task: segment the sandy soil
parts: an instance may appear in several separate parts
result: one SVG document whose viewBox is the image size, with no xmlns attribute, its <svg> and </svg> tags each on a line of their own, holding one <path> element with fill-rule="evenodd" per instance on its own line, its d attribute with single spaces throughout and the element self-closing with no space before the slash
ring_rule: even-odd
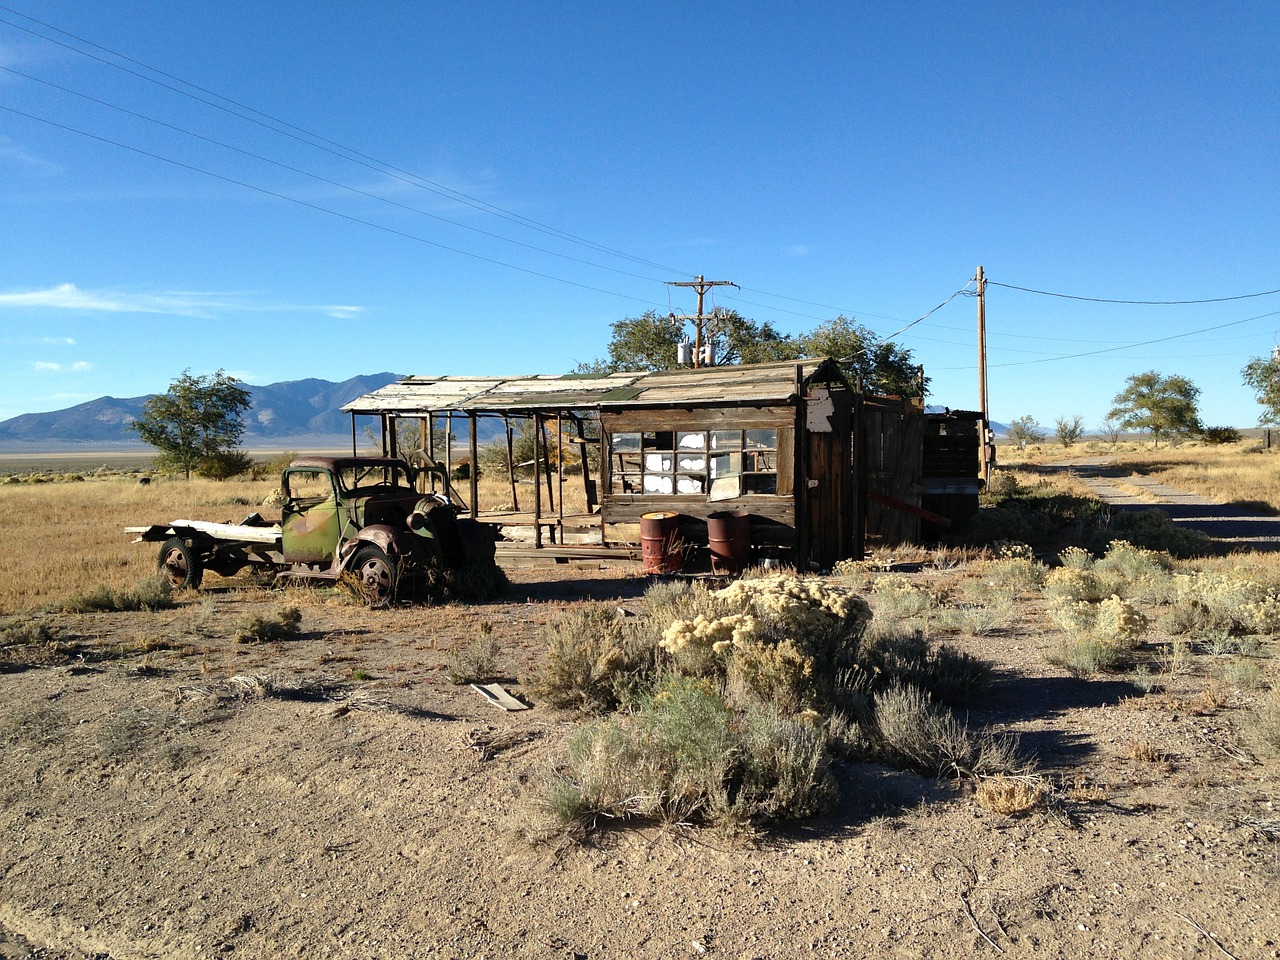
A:
<svg viewBox="0 0 1280 960">
<path fill-rule="evenodd" d="M 539 627 L 589 597 L 643 612 L 640 578 L 565 567 L 513 571 L 514 589 L 504 601 L 481 606 L 375 611 L 304 601 L 303 639 L 268 645 L 234 643 L 231 626 L 250 613 L 272 613 L 291 598 L 256 590 L 219 590 L 170 612 L 60 616 L 75 649 L 40 663 L 8 663 L 0 683 L 0 958 L 387 957 L 495 958 L 987 956 L 1080 957 L 1280 957 L 1280 815 L 1275 808 L 1277 771 L 1237 752 L 1234 729 L 1248 693 L 1226 690 L 1205 697 L 1210 681 L 1200 668 L 1145 696 L 1124 681 L 1072 679 L 1042 660 L 1047 643 L 1033 610 L 1018 628 L 963 644 L 999 665 L 999 679 L 969 721 L 1019 732 L 1058 786 L 1052 804 L 1016 820 L 983 811 L 966 788 L 872 766 L 838 766 L 841 800 L 827 815 L 748 844 L 693 829 L 648 824 L 607 827 L 586 844 L 530 845 L 520 833 L 526 810 L 521 785 L 547 767 L 578 719 L 535 703 L 527 712 L 504 713 L 446 677 L 451 651 L 470 642 L 486 622 L 501 642 L 510 691 L 540 653 Z M 290 697 L 251 695 L 226 683 L 234 675 L 269 675 Z"/>
</svg>

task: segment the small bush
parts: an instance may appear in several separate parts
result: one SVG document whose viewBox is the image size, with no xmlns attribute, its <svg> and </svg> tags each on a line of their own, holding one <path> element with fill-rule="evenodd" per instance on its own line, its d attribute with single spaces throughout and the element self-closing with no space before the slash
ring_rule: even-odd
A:
<svg viewBox="0 0 1280 960">
<path fill-rule="evenodd" d="M 238 621 L 234 629 L 233 638 L 238 643 L 265 643 L 297 640 L 301 635 L 300 626 L 302 615 L 298 607 L 291 606 L 280 609 L 273 617 L 254 615 Z"/>
<path fill-rule="evenodd" d="M 1233 427 L 1223 426 L 1203 428 L 1200 434 L 1202 440 L 1211 445 L 1221 445 L 1237 443 L 1241 440 L 1241 435 L 1239 430 Z"/>
<path fill-rule="evenodd" d="M 71 596 L 59 606 L 62 611 L 72 613 L 154 611 L 173 607 L 172 588 L 166 577 L 157 574 L 140 580 L 133 590 L 113 590 L 105 586 Z"/>
<path fill-rule="evenodd" d="M 1167 553 L 1174 557 L 1185 558 L 1208 555 L 1214 548 L 1208 535 L 1198 530 L 1176 525 L 1163 510 L 1156 509 L 1141 511 L 1119 511 L 1112 518 L 1109 530 L 1096 539 L 1099 545 L 1114 539 L 1122 539 L 1136 546 Z"/>
<path fill-rule="evenodd" d="M 1013 776 L 999 774 L 979 780 L 975 793 L 977 802 L 984 809 L 1002 816 L 1011 817 L 1023 815 L 1040 805 L 1048 793 L 1047 785 L 1041 776 Z"/>
<path fill-rule="evenodd" d="M 1248 712 L 1241 718 L 1241 739 L 1257 756 L 1275 759 L 1280 757 L 1280 684 L 1273 688 Z"/>
<path fill-rule="evenodd" d="M 1068 638 L 1044 655 L 1049 662 L 1063 667 L 1075 677 L 1088 678 L 1100 672 L 1120 672 L 1131 664 L 1131 651 L 1092 636 L 1076 638 Z"/>
<path fill-rule="evenodd" d="M 989 663 L 945 645 L 934 645 L 918 632 L 893 631 L 868 636 L 860 649 L 856 665 L 844 673 L 842 681 L 847 688 L 852 683 L 870 692 L 899 687 L 910 687 L 924 692 L 934 700 L 952 706 L 967 704 L 990 683 L 992 667 Z M 865 680 L 852 679 L 860 674 Z"/>
<path fill-rule="evenodd" d="M 657 640 L 646 636 L 618 617 L 614 608 L 606 604 L 594 604 L 575 611 L 563 620 L 547 627 L 548 648 L 540 667 L 525 683 L 533 694 L 553 706 L 595 712 L 611 709 L 652 685 L 656 674 Z"/>
<path fill-rule="evenodd" d="M 1067 547 L 1058 554 L 1061 566 L 1068 569 L 1086 571 L 1092 569 L 1095 561 L 1093 555 L 1082 547 L 1072 545 Z"/>
<path fill-rule="evenodd" d="M 748 713 L 742 722 L 706 679 L 669 676 L 633 716 L 613 716 L 583 729 L 571 740 L 563 766 L 546 783 L 536 801 L 558 832 L 580 835 L 590 830 L 594 817 L 644 817 L 670 822 L 698 822 L 733 828 L 760 821 L 806 816 L 823 809 L 832 794 L 822 735 L 815 727 L 768 712 Z"/>
<path fill-rule="evenodd" d="M 926 775 L 983 776 L 1025 772 L 1028 762 L 1018 757 L 1016 738 L 995 736 L 983 731 L 976 732 L 959 722 L 949 710 L 936 706 L 924 692 L 915 687 L 903 686 L 888 690 L 874 697 L 875 725 L 884 759 L 895 765 L 904 766 Z"/>
<path fill-rule="evenodd" d="M 935 610 L 937 602 L 927 586 L 916 584 L 903 575 L 882 576 L 875 581 L 871 588 L 875 601 L 875 616 L 880 620 L 898 621 L 927 616 Z"/>
<path fill-rule="evenodd" d="M 1057 600 L 1079 602 L 1099 601 L 1109 594 L 1107 589 L 1093 569 L 1063 566 L 1050 571 L 1045 579 L 1044 591 L 1047 596 Z"/>
<path fill-rule="evenodd" d="M 493 680 L 498 676 L 498 660 L 502 649 L 500 644 L 492 634 L 492 624 L 485 622 L 480 625 L 481 635 L 463 648 L 455 650 L 449 658 L 447 678 L 451 683 L 458 684 L 476 683 Z"/>
<path fill-rule="evenodd" d="M 1145 579 L 1162 577 L 1171 571 L 1174 565 L 1172 557 L 1166 552 L 1142 548 L 1123 539 L 1113 541 L 1108 545 L 1105 555 L 1095 563 L 1094 569 L 1103 573 L 1114 573 L 1128 583 L 1134 583 Z"/>
</svg>

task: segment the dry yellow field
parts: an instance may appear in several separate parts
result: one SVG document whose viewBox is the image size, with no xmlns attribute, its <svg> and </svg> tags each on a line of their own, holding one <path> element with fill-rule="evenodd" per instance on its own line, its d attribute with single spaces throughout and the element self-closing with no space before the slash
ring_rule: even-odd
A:
<svg viewBox="0 0 1280 960">
<path fill-rule="evenodd" d="M 1150 443 L 1122 442 L 1114 445 L 1092 440 L 1068 448 L 1044 443 L 1030 446 L 1025 451 L 1003 445 L 999 452 L 1001 467 L 1012 468 L 1086 459 L 1105 458 L 1108 467 L 1118 471 L 1150 476 L 1164 483 L 1225 503 L 1245 503 L 1263 505 L 1280 512 L 1280 450 L 1263 450 L 1257 440 L 1245 440 L 1235 444 L 1208 445 L 1198 442 L 1152 447 Z"/>
<path fill-rule="evenodd" d="M 188 519 L 237 523 L 254 511 L 271 520 L 279 520 L 279 505 L 263 505 L 263 501 L 278 489 L 278 479 L 217 481 L 156 478 L 144 486 L 133 476 L 110 475 L 75 481 L 35 483 L 0 483 L 0 524 L 6 548 L 0 553 L 0 614 L 9 615 L 51 604 L 74 594 L 98 588 L 127 589 L 154 571 L 158 547 L 152 543 L 134 543 L 123 527 Z M 511 500 L 509 483 L 482 478 L 478 488 L 481 510 L 508 508 Z M 566 477 L 563 487 L 566 512 L 582 511 L 584 501 L 581 477 Z M 517 490 L 522 508 L 530 509 L 534 490 L 531 483 L 520 483 Z M 469 497 L 469 486 L 463 481 L 461 493 Z M 560 492 L 553 476 L 553 489 L 558 499 Z"/>
</svg>

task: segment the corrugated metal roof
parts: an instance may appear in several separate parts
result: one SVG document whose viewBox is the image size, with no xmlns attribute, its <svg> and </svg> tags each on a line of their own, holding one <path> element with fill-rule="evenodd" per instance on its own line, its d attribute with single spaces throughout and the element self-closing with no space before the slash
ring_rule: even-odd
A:
<svg viewBox="0 0 1280 960">
<path fill-rule="evenodd" d="M 824 360 L 801 361 L 674 370 L 651 373 L 578 374 L 495 377 L 450 376 L 412 376 L 358 398 L 341 407 L 347 413 L 409 415 L 431 411 L 510 412 L 533 410 L 599 409 L 620 406 L 664 406 L 723 403 L 742 404 L 791 401 L 796 395 L 797 366 L 803 379 L 815 373 Z"/>
</svg>

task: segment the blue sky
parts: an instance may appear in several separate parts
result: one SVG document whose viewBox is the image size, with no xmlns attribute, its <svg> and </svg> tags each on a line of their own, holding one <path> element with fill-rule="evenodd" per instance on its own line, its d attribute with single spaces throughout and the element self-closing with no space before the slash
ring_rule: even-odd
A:
<svg viewBox="0 0 1280 960">
<path fill-rule="evenodd" d="M 0 0 L 0 346 L 0 417 L 161 390 L 187 366 L 196 374 L 223 368 L 253 383 L 378 372 L 464 374 L 560 372 L 605 353 L 610 322 L 648 310 L 693 312 L 693 294 L 663 284 L 700 275 L 741 285 L 717 290 L 714 302 L 794 333 L 843 313 L 888 336 L 966 286 L 981 263 L 986 277 L 992 418 L 1081 416 L 1094 427 L 1129 374 L 1154 369 L 1197 382 L 1206 422 L 1250 427 L 1260 412 L 1238 371 L 1278 342 L 1280 295 L 1182 306 L 1105 304 L 1021 292 L 1009 286 L 1106 300 L 1210 300 L 1280 289 L 1280 3 L 1007 3 L 406 3 Z M 933 377 L 932 401 L 964 409 L 977 406 L 976 302 L 961 295 L 899 337 Z"/>
</svg>

